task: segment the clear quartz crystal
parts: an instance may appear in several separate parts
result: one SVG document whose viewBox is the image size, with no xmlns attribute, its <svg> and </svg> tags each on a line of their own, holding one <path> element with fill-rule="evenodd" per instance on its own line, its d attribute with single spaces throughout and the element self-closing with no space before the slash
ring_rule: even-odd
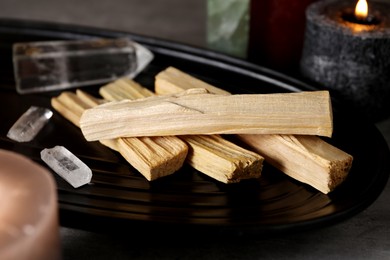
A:
<svg viewBox="0 0 390 260">
<path fill-rule="evenodd" d="M 153 53 L 142 45 L 135 42 L 133 42 L 135 49 L 137 62 L 135 71 L 134 72 L 129 74 L 128 76 L 129 78 L 133 78 L 136 76 L 145 69 L 146 66 L 152 61 L 154 57 Z"/>
<path fill-rule="evenodd" d="M 47 148 L 41 151 L 41 158 L 49 167 L 70 184 L 75 188 L 77 188 L 86 184 L 90 183 L 92 177 L 92 173 L 91 169 L 78 158 L 63 146 L 56 146 L 51 149 Z"/>
<path fill-rule="evenodd" d="M 34 138 L 45 125 L 46 125 L 54 113 L 49 109 L 35 106 L 31 106 L 14 124 L 9 130 L 7 134 L 7 137 L 15 141 L 20 142 L 28 142 L 34 139 Z"/>
<path fill-rule="evenodd" d="M 56 90 L 60 90 L 73 87 L 78 87 L 109 82 L 121 77 L 127 77 L 134 78 L 153 58 L 153 54 L 147 49 L 141 45 L 134 42 L 127 38 L 121 38 L 117 39 L 92 39 L 73 41 L 49 41 L 37 42 L 17 43 L 13 45 L 13 61 L 15 74 L 16 88 L 18 93 L 22 94 Z"/>
</svg>

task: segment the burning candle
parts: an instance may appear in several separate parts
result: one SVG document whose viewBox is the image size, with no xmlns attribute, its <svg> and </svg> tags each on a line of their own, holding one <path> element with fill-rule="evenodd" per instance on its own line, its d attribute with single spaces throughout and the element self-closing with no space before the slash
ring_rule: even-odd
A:
<svg viewBox="0 0 390 260">
<path fill-rule="evenodd" d="M 54 180 L 50 173 L 47 170 L 21 155 L 11 152 L 0 150 L 0 259 L 6 260 L 41 259 L 60 259 L 60 247 L 58 221 L 58 214 L 56 188 Z"/>
<path fill-rule="evenodd" d="M 357 20 L 364 21 L 366 18 L 367 20 L 368 12 L 368 5 L 366 0 L 359 0 L 355 8 L 355 12 L 354 13 L 357 19 Z"/>
<path fill-rule="evenodd" d="M 377 25 L 380 23 L 380 19 L 375 15 L 369 14 L 368 8 L 368 4 L 366 0 L 359 0 L 356 5 L 356 6 L 353 11 L 351 10 L 345 11 L 342 16 L 343 20 L 350 22 L 349 27 L 356 31 L 369 30 L 373 30 L 374 28 L 375 27 L 368 28 L 370 27 L 362 27 L 358 24 L 365 25 Z"/>
<path fill-rule="evenodd" d="M 310 80 L 337 93 L 352 105 L 360 109 L 373 119 L 378 120 L 385 118 L 390 114 L 390 4 L 385 2 L 366 2 L 366 0 L 339 1 L 331 0 L 325 0 L 310 5 L 306 11 L 306 25 L 304 46 L 301 61 L 301 73 Z"/>
</svg>

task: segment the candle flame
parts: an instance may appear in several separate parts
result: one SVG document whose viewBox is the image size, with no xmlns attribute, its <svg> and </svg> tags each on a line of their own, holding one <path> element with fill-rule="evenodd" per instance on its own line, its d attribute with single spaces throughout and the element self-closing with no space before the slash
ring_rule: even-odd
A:
<svg viewBox="0 0 390 260">
<path fill-rule="evenodd" d="M 360 20 L 363 20 L 367 18 L 368 14 L 368 5 L 366 0 L 359 0 L 356 5 L 355 10 L 355 17 Z"/>
</svg>

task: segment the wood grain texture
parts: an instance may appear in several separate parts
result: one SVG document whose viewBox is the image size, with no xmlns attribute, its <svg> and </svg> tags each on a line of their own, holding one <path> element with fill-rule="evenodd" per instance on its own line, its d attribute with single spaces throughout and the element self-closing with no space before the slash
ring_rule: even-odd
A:
<svg viewBox="0 0 390 260">
<path fill-rule="evenodd" d="M 289 176 L 299 181 L 307 184 L 315 188 L 324 193 L 328 193 L 332 191 L 346 179 L 352 165 L 353 157 L 349 154 L 329 144 L 318 136 L 296 135 L 278 135 L 239 134 L 238 137 L 256 152 L 265 157 L 266 161 Z M 181 79 L 191 77 L 191 76 L 176 69 L 174 74 L 180 79 L 170 76 L 170 84 L 160 84 L 156 82 L 155 87 L 155 91 L 159 94 L 161 85 L 165 85 L 163 93 L 169 92 L 174 93 L 180 90 L 182 84 L 187 84 Z M 161 78 L 168 78 L 162 76 L 168 72 L 164 70 L 155 77 L 157 82 Z M 175 85 L 175 87 L 169 88 L 167 86 Z M 207 90 L 212 91 L 213 87 Z"/>
<path fill-rule="evenodd" d="M 243 179 L 256 178 L 260 177 L 262 169 L 264 158 L 256 153 L 252 152 L 224 139 L 219 135 L 204 135 L 200 136 L 179 136 L 179 138 L 186 142 L 189 147 L 189 152 L 186 160 L 192 167 L 216 180 L 226 183 L 237 183 Z M 155 95 L 154 93 L 131 80 L 125 79 L 120 79 L 101 87 L 99 91 L 101 95 L 110 100 L 120 100 L 127 99 L 134 100 Z M 198 92 L 204 93 L 203 90 Z"/>
<path fill-rule="evenodd" d="M 136 169 L 148 180 L 150 181 L 172 174 L 182 167 L 188 152 L 188 147 L 181 139 L 174 137 L 154 137 L 152 138 L 147 137 L 143 138 L 126 138 L 106 139 L 98 140 L 103 144 L 112 149 L 117 151 Z M 103 102 L 102 100 L 95 98 L 78 89 L 75 95 L 73 92 L 63 92 L 58 97 L 52 98 L 51 102 L 54 109 L 56 110 L 67 119 L 77 126 L 79 126 L 79 120 L 84 110 L 90 108 Z"/>
<path fill-rule="evenodd" d="M 332 111 L 329 93 L 325 91 L 319 91 L 292 93 L 270 94 L 222 95 L 206 93 L 199 93 L 190 89 L 179 95 L 174 94 L 141 99 L 134 101 L 126 100 L 104 104 L 85 111 L 80 120 L 80 125 L 85 138 L 90 141 L 123 137 L 156 136 L 192 135 L 205 134 L 298 134 L 331 136 L 333 131 L 332 118 Z"/>
</svg>

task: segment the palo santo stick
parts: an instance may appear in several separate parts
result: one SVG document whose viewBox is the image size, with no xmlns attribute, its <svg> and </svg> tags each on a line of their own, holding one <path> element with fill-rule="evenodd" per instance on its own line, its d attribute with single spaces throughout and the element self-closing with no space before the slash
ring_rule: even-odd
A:
<svg viewBox="0 0 390 260">
<path fill-rule="evenodd" d="M 182 94 L 153 97 L 132 101 L 126 100 L 104 104 L 85 111 L 81 117 L 80 125 L 85 138 L 89 141 L 122 137 L 157 136 L 212 134 L 299 134 L 331 136 L 333 130 L 331 105 L 328 91 L 315 91 L 294 93 L 272 94 L 222 95 L 199 93 L 189 90 Z"/>
<path fill-rule="evenodd" d="M 101 143 L 115 150 L 119 151 L 124 158 L 148 180 L 153 180 L 173 173 L 179 169 L 184 163 L 188 150 L 187 145 L 181 140 L 175 137 L 165 137 L 147 138 L 140 139 L 136 138 L 123 138 L 111 140 L 102 140 Z M 91 108 L 87 103 L 92 104 L 100 103 L 100 101 L 79 90 L 76 95 L 70 92 L 64 92 L 59 96 L 52 99 L 52 105 L 58 112 L 77 126 L 83 109 Z"/>
<path fill-rule="evenodd" d="M 218 135 L 204 135 L 202 136 L 180 136 L 189 146 L 189 152 L 187 157 L 187 161 L 192 167 L 205 174 L 215 179 L 224 183 L 236 183 L 243 179 L 256 178 L 260 177 L 264 158 L 258 154 L 242 148 L 224 139 Z M 99 93 L 107 99 L 116 100 L 129 99 L 134 100 L 143 97 L 148 97 L 154 95 L 154 93 L 131 80 L 125 79 L 120 79 L 100 88 Z"/>
<path fill-rule="evenodd" d="M 144 137 L 142 138 L 123 138 L 100 140 L 101 143 L 121 153 L 121 155 L 149 181 L 172 174 L 182 167 L 188 152 L 188 146 L 178 138 L 174 137 Z M 78 96 L 83 99 L 88 99 L 93 101 L 92 97 L 81 91 L 78 92 Z"/>
<path fill-rule="evenodd" d="M 255 153 L 240 147 L 231 142 L 224 139 L 218 135 L 198 135 L 196 136 L 182 136 L 181 138 L 188 144 L 190 148 L 187 160 L 191 166 L 211 177 L 224 183 L 237 183 L 244 179 L 257 178 L 261 176 L 262 167 L 264 159 L 263 157 Z"/>
<path fill-rule="evenodd" d="M 239 135 L 239 138 L 251 147 L 257 152 L 265 156 L 266 160 L 272 165 L 286 174 L 301 182 L 306 183 L 312 186 L 325 194 L 333 190 L 344 181 L 352 165 L 352 156 L 329 144 L 314 136 L 273 135 Z"/>
<path fill-rule="evenodd" d="M 96 98 L 91 95 L 79 89 L 77 89 L 76 92 L 76 96 L 83 102 L 91 107 L 95 107 L 96 106 L 107 102 L 107 100 Z M 116 139 L 108 139 L 104 140 L 99 140 L 100 143 L 111 149 L 119 152 L 118 144 L 118 140 Z M 80 120 L 81 114 L 78 120 L 79 121 Z"/>
<path fill-rule="evenodd" d="M 66 91 L 61 93 L 58 97 L 54 98 L 51 99 L 51 103 L 52 107 L 64 117 L 77 126 L 80 127 L 80 118 L 85 109 L 92 107 L 87 104 L 78 98 L 75 94 L 71 92 Z"/>
<path fill-rule="evenodd" d="M 156 95 L 151 91 L 132 80 L 127 78 L 121 78 L 104 86 L 99 89 L 99 94 L 107 100 L 112 101 L 117 101 L 126 99 L 133 100 L 139 99 Z"/>
<path fill-rule="evenodd" d="M 230 95 L 231 93 L 221 89 L 213 86 L 207 83 L 189 75 L 184 73 L 177 69 L 173 67 L 169 67 L 163 71 L 165 73 L 159 73 L 157 77 L 158 77 L 158 81 L 156 81 L 156 87 L 155 91 L 158 95 L 162 95 L 176 93 L 181 92 L 185 90 L 196 88 L 200 88 L 207 89 L 210 93 Z"/>
<path fill-rule="evenodd" d="M 64 117 L 77 126 L 80 127 L 79 121 L 82 114 L 84 110 L 98 105 L 104 103 L 104 100 L 98 99 L 90 95 L 85 92 L 80 90 L 76 90 L 76 95 L 71 92 L 63 92 L 57 97 L 51 99 L 51 103 L 52 107 Z M 102 144 L 114 150 L 118 151 L 115 140 L 111 139 L 112 140 L 99 140 Z"/>
<path fill-rule="evenodd" d="M 335 189 L 347 176 L 353 161 L 353 157 L 347 153 L 327 143 L 317 136 L 287 135 L 238 135 L 239 138 L 254 149 L 253 150 L 264 156 L 268 162 L 269 162 L 275 167 L 293 178 L 310 185 L 324 193 L 327 193 Z M 175 93 L 179 90 L 184 90 L 187 83 L 185 79 L 192 76 L 171 67 L 159 73 L 156 77 L 155 88 L 156 93 Z M 211 92 L 214 88 L 206 88 Z M 203 84 L 198 87 L 204 88 Z M 174 74 L 170 73 L 172 71 L 176 72 Z M 192 87 L 197 87 L 193 84 Z"/>
<path fill-rule="evenodd" d="M 96 106 L 107 102 L 107 100 L 96 98 L 89 94 L 79 89 L 77 89 L 76 92 L 76 96 L 78 96 L 83 102 L 91 107 L 95 107 Z"/>
<path fill-rule="evenodd" d="M 178 138 L 169 136 L 171 137 L 151 137 L 129 138 L 117 138 L 117 148 L 125 159 L 132 162 L 133 167 L 142 172 L 146 172 L 148 173 L 143 175 L 149 180 L 153 180 L 165 176 L 174 172 L 181 168 L 187 155 L 188 147 L 183 141 Z"/>
</svg>

